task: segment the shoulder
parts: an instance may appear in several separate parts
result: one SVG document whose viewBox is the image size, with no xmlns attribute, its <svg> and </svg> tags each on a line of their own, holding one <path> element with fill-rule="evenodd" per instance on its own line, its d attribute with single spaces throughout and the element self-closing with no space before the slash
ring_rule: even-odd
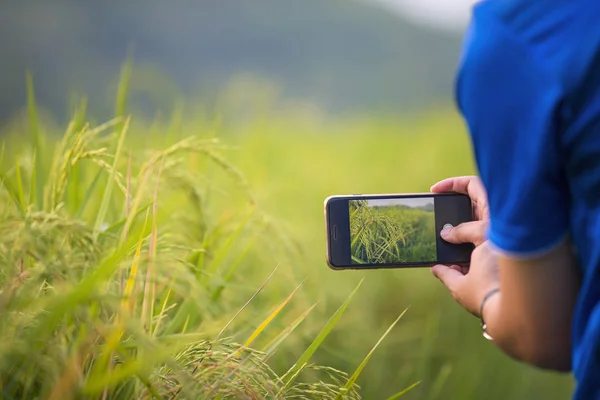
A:
<svg viewBox="0 0 600 400">
<path fill-rule="evenodd" d="M 536 45 L 529 40 L 529 31 L 523 32 L 519 23 L 513 22 L 508 9 L 500 7 L 507 2 L 484 1 L 474 8 L 471 23 L 465 37 L 463 52 L 457 78 L 455 95 L 458 107 L 471 126 L 471 133 L 477 137 L 481 134 L 490 135 L 489 122 L 492 117 L 494 120 L 519 117 L 517 112 L 530 113 L 539 100 L 551 98 L 557 104 L 562 96 L 563 90 L 561 75 L 557 68 L 542 57 Z M 489 127 L 484 132 L 479 128 L 480 122 Z M 506 133 L 496 132 L 502 136 Z"/>
<path fill-rule="evenodd" d="M 537 77 L 552 81 L 568 91 L 577 86 L 585 75 L 600 46 L 600 2 L 593 0 L 483 0 L 473 8 L 471 25 L 465 38 L 461 68 L 466 67 L 485 73 L 491 69 L 497 69 L 499 64 L 506 66 L 518 65 L 542 75 Z"/>
</svg>

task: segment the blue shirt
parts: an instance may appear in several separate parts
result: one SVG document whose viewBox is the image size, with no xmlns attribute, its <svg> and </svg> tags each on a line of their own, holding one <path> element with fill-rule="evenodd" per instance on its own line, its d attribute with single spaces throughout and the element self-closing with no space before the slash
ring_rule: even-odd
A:
<svg viewBox="0 0 600 400">
<path fill-rule="evenodd" d="M 526 257 L 547 252 L 569 236 L 576 248 L 583 279 L 572 327 L 572 365 L 577 384 L 574 399 L 600 399 L 600 0 L 485 0 L 474 7 L 471 25 L 467 33 L 456 88 L 456 100 L 469 128 L 479 174 L 488 192 L 490 212 L 489 240 L 499 250 L 517 257 Z"/>
</svg>

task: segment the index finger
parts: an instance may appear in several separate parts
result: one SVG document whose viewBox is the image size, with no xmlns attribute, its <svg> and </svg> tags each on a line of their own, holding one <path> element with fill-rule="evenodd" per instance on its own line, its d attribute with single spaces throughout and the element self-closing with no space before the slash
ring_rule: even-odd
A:
<svg viewBox="0 0 600 400">
<path fill-rule="evenodd" d="M 450 292 L 455 299 L 458 299 L 458 292 L 460 291 L 460 287 L 463 282 L 465 278 L 463 273 L 454 268 L 444 265 L 438 264 L 440 265 L 434 265 L 431 269 L 432 274 L 443 283 Z"/>
<path fill-rule="evenodd" d="M 487 199 L 487 194 L 483 185 L 479 177 L 477 176 L 463 176 L 457 177 L 448 178 L 438 182 L 431 187 L 431 192 L 435 193 L 454 192 L 464 194 L 469 196 L 473 202 L 476 202 L 482 213 L 481 217 L 485 219 L 489 218 L 489 213 Z"/>
</svg>

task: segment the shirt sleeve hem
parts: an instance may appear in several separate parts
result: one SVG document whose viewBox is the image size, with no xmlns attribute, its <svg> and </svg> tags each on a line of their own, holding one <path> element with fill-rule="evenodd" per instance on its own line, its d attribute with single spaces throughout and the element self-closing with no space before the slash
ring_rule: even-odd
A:
<svg viewBox="0 0 600 400">
<path fill-rule="evenodd" d="M 519 246 L 511 246 L 506 243 L 502 243 L 502 239 L 491 233 L 488 238 L 492 252 L 512 259 L 525 260 L 534 259 L 549 253 L 567 240 L 570 235 L 569 230 L 564 231 L 553 240 L 548 242 L 548 244 L 532 249 L 527 249 L 527 250 L 516 248 Z"/>
</svg>

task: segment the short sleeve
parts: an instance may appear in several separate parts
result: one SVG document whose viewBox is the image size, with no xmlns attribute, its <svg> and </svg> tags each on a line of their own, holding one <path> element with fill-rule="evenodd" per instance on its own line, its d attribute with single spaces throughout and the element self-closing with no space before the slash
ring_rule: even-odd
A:
<svg viewBox="0 0 600 400">
<path fill-rule="evenodd" d="M 474 19 L 466 41 L 457 83 L 456 100 L 469 128 L 478 171 L 488 194 L 490 213 L 489 239 L 496 249 L 514 256 L 525 257 L 546 252 L 563 240 L 567 233 L 569 224 L 568 193 L 561 165 L 557 116 L 562 94 L 560 85 L 549 67 L 535 57 L 533 50 L 523 43 L 499 21 L 480 15 Z"/>
</svg>

